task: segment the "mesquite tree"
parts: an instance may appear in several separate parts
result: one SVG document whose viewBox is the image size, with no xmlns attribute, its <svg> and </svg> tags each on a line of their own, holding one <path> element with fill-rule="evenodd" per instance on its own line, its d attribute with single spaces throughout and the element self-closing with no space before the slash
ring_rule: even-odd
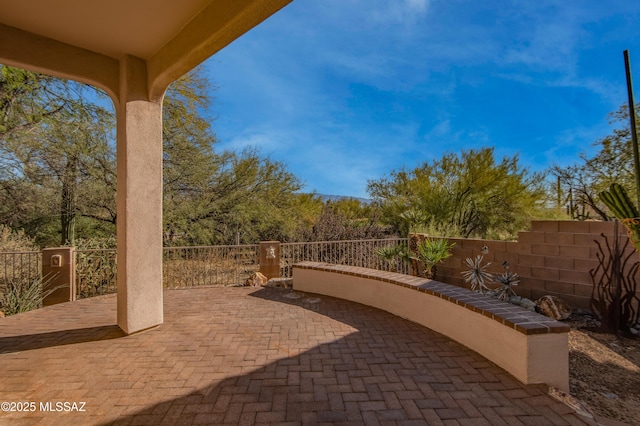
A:
<svg viewBox="0 0 640 426">
<path fill-rule="evenodd" d="M 392 172 L 391 176 L 368 182 L 368 192 L 382 208 L 384 221 L 404 235 L 410 228 L 419 229 L 421 224 L 430 232 L 445 236 L 492 238 L 510 238 L 529 225 L 529 221 L 540 211 L 545 195 L 542 176 L 530 172 L 519 164 L 517 156 L 504 158 L 496 162 L 493 148 L 483 148 L 478 150 L 463 151 L 459 154 L 447 154 L 440 159 L 425 163 L 411 171 L 402 170 Z"/>
</svg>

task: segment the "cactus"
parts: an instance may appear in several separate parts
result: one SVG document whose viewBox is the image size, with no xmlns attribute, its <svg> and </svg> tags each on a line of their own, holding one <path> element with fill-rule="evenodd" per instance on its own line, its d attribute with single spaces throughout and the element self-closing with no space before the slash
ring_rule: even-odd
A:
<svg viewBox="0 0 640 426">
<path fill-rule="evenodd" d="M 609 191 L 601 191 L 600 196 L 601 200 L 609 207 L 614 214 L 615 217 L 621 220 L 628 218 L 638 218 L 640 215 L 635 205 L 631 201 L 628 195 L 623 187 L 617 183 L 613 183 L 610 187 Z"/>
<path fill-rule="evenodd" d="M 601 191 L 600 198 L 611 211 L 617 219 L 619 219 L 627 229 L 629 237 L 636 250 L 640 252 L 640 214 L 637 207 L 633 203 L 623 187 L 616 183 L 612 183 L 608 191 Z"/>
</svg>

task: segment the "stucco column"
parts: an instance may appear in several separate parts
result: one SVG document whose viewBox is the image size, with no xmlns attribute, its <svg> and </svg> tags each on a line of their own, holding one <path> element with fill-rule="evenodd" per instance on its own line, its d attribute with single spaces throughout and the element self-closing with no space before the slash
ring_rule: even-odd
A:
<svg viewBox="0 0 640 426">
<path fill-rule="evenodd" d="M 118 326 L 126 333 L 133 333 L 163 323 L 162 264 L 162 99 L 149 99 L 147 81 L 146 64 L 142 60 L 132 57 L 126 57 L 121 60 L 120 83 L 120 97 L 117 107 L 117 315 Z"/>
</svg>

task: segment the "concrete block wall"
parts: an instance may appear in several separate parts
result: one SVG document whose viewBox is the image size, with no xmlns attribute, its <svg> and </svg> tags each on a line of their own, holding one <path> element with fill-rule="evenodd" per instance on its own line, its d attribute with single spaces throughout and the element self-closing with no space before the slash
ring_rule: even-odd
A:
<svg viewBox="0 0 640 426">
<path fill-rule="evenodd" d="M 518 241 L 501 241 L 474 239 L 449 239 L 457 244 L 453 250 L 453 256 L 438 266 L 436 279 L 447 283 L 469 288 L 461 273 L 469 268 L 465 265 L 465 259 L 480 255 L 483 246 L 487 246 L 490 252 L 484 256 L 484 262 L 492 262 L 489 271 L 493 273 L 503 273 L 503 261 L 508 261 L 511 271 L 519 275 L 520 283 L 515 289 L 518 295 L 535 300 L 544 295 L 555 295 L 562 298 L 573 307 L 589 309 L 593 285 L 589 271 L 597 267 L 599 250 L 596 239 L 604 245 L 603 233 L 608 236 L 611 245 L 613 241 L 614 229 L 614 222 L 584 221 L 533 221 L 529 231 L 519 233 Z M 622 245 L 627 239 L 626 229 L 619 223 L 620 240 Z M 630 259 L 640 261 L 640 255 L 636 254 Z M 424 235 L 416 234 L 416 238 L 424 238 Z M 636 276 L 638 283 L 640 283 L 640 276 Z M 629 251 L 633 251 L 633 247 L 629 245 Z"/>
</svg>

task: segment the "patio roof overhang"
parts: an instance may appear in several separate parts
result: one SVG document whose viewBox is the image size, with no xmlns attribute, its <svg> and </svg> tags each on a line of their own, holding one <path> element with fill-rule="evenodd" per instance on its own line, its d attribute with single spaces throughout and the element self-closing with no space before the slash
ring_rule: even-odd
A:
<svg viewBox="0 0 640 426">
<path fill-rule="evenodd" d="M 97 1 L 75 0 L 0 0 L 0 63 L 91 84 L 105 90 L 113 100 L 117 113 L 118 297 L 118 324 L 127 334 L 162 324 L 162 98 L 168 85 L 286 5 L 293 0 L 119 0 Z"/>
<path fill-rule="evenodd" d="M 113 97 L 118 95 L 119 63 L 124 56 L 139 58 L 147 64 L 149 88 L 157 96 L 169 84 L 283 7 L 293 0 L 120 0 L 98 1 L 74 0 L 57 1 L 43 0 L 0 0 L 0 60 L 3 64 L 20 67 L 96 85 L 105 90 Z"/>
</svg>

